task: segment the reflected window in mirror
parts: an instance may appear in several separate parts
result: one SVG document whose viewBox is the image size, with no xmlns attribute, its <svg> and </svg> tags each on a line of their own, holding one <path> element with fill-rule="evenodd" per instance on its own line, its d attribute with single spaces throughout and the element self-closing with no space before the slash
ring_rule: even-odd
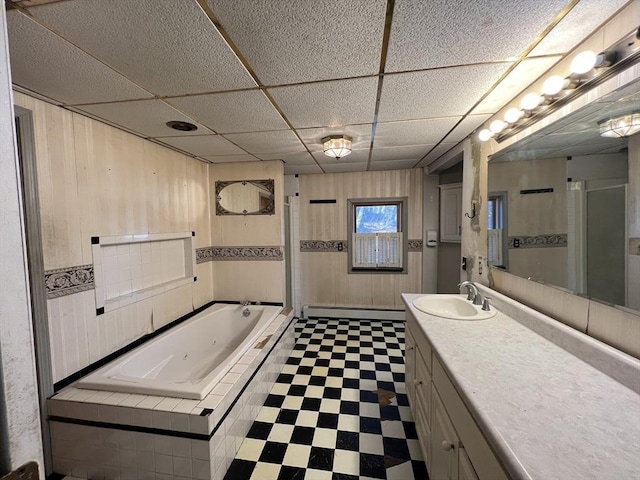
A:
<svg viewBox="0 0 640 480">
<path fill-rule="evenodd" d="M 506 210 L 507 192 L 501 192 L 499 193 L 490 193 L 487 203 L 487 208 L 488 250 L 488 261 L 489 265 L 505 269 L 507 268 L 507 255 L 505 254 L 507 246 L 507 231 L 506 224 L 507 220 L 506 216 L 507 208 Z"/>
<path fill-rule="evenodd" d="M 216 215 L 275 215 L 274 187 L 274 179 L 268 179 L 266 180 L 219 181 L 215 181 L 216 205 Z"/>
</svg>

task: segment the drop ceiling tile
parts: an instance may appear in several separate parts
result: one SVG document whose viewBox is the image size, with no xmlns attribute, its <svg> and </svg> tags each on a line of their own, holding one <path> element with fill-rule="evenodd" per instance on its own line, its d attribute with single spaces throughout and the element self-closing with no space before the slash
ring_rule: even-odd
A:
<svg viewBox="0 0 640 480">
<path fill-rule="evenodd" d="M 399 1 L 395 4 L 385 71 L 390 72 L 503 60 L 520 55 L 566 5 L 566 0 L 514 0 L 507 2 L 499 0 L 459 0 L 454 5 L 449 2 Z"/>
<path fill-rule="evenodd" d="M 365 124 L 363 125 L 348 125 L 337 127 L 311 128 L 297 129 L 297 133 L 310 151 L 313 152 L 323 151 L 323 147 L 321 139 L 327 136 L 334 135 L 347 135 L 352 137 L 352 149 L 364 149 L 370 147 L 371 140 L 372 124 Z"/>
<path fill-rule="evenodd" d="M 255 162 L 260 160 L 253 155 L 243 154 L 238 155 L 208 155 L 201 157 L 211 163 L 226 163 L 249 162 Z"/>
<path fill-rule="evenodd" d="M 395 170 L 408 169 L 414 168 L 418 162 L 415 160 L 399 160 L 395 161 L 384 161 L 372 162 L 369 166 L 369 171 Z"/>
<path fill-rule="evenodd" d="M 475 108 L 472 113 L 476 114 L 489 113 L 496 113 L 505 105 L 522 92 L 529 85 L 536 80 L 560 60 L 560 56 L 548 57 L 522 60 Z"/>
<path fill-rule="evenodd" d="M 401 122 L 381 123 L 377 125 L 374 143 L 374 148 L 385 147 L 394 147 L 416 145 L 437 144 L 462 117 L 449 117 L 447 118 L 439 118 Z"/>
<path fill-rule="evenodd" d="M 324 172 L 316 165 L 284 165 L 284 175 L 307 174 L 320 174 Z"/>
<path fill-rule="evenodd" d="M 63 36 L 106 63 L 127 77 L 155 94 L 168 95 L 215 91 L 257 86 L 209 19 L 195 1 L 151 0 L 122 1 L 114 0 L 85 0 L 80 2 L 60 2 L 30 9 L 31 13 Z"/>
<path fill-rule="evenodd" d="M 232 92 L 174 98 L 167 99 L 167 102 L 211 128 L 218 133 L 234 133 L 286 129 L 287 125 L 261 90 Z"/>
<path fill-rule="evenodd" d="M 263 160 L 281 160 L 287 165 L 291 164 L 296 165 L 305 165 L 316 164 L 315 160 L 311 154 L 305 150 L 300 152 L 279 154 L 278 153 L 264 154 L 260 154 L 259 158 Z"/>
<path fill-rule="evenodd" d="M 247 154 L 243 150 L 219 135 L 204 135 L 200 136 L 189 136 L 163 137 L 157 140 L 194 155 L 201 156 L 226 155 Z"/>
<path fill-rule="evenodd" d="M 426 145 L 422 145 L 403 147 L 374 147 L 372 154 L 372 162 L 402 160 L 413 160 L 415 163 L 427 154 L 435 145 L 433 144 Z"/>
<path fill-rule="evenodd" d="M 337 162 L 344 163 L 356 163 L 367 162 L 369 157 L 369 149 L 363 149 L 359 150 L 353 150 L 348 156 L 342 157 L 338 160 L 332 157 L 326 155 L 322 152 L 314 152 L 313 155 L 316 160 L 322 165 L 329 164 L 333 164 Z"/>
<path fill-rule="evenodd" d="M 457 143 L 450 142 L 443 142 L 436 146 L 432 151 L 428 153 L 424 160 L 417 166 L 423 167 L 428 165 L 432 163 L 451 149 L 457 145 Z"/>
<path fill-rule="evenodd" d="M 374 116 L 378 77 L 324 82 L 267 89 L 277 104 L 291 123 L 295 128 L 335 126 L 339 126 L 352 124 L 371 123 Z"/>
<path fill-rule="evenodd" d="M 149 98 L 150 94 L 122 76 L 16 10 L 7 11 L 7 22 L 12 80 L 17 85 L 62 103 L 73 104 Z"/>
<path fill-rule="evenodd" d="M 629 1 L 627 0 L 581 0 L 571 10 L 538 44 L 528 56 L 556 54 L 569 52 L 607 19 Z"/>
<path fill-rule="evenodd" d="M 145 137 L 180 136 L 211 134 L 213 132 L 193 119 L 183 114 L 160 100 L 142 100 L 125 102 L 88 105 L 75 108 L 75 110 L 88 113 L 94 117 L 101 118 L 112 124 L 118 125 Z M 174 120 L 187 122 L 195 124 L 199 128 L 191 132 L 179 132 L 167 126 L 166 122 Z"/>
<path fill-rule="evenodd" d="M 380 104 L 379 121 L 407 120 L 412 119 L 464 115 L 498 79 L 503 72 L 510 66 L 508 62 L 499 64 L 477 65 L 390 75 L 385 74 Z"/>
<path fill-rule="evenodd" d="M 326 173 L 339 173 L 358 172 L 367 171 L 367 162 L 343 163 L 339 163 L 332 164 L 323 164 L 323 168 Z"/>
<path fill-rule="evenodd" d="M 287 153 L 300 152 L 303 148 L 302 144 L 291 130 L 282 130 L 278 131 L 244 133 L 228 134 L 224 137 L 238 145 L 250 153 L 256 155 L 268 153 Z"/>
<path fill-rule="evenodd" d="M 205 0 L 264 85 L 270 85 L 374 74 L 378 73 L 385 18 L 386 0 L 345 0 L 338 2 L 331 0 L 297 1 L 284 3 L 280 0 L 254 0 L 250 2 L 239 2 L 235 0 Z"/>
<path fill-rule="evenodd" d="M 454 129 L 450 134 L 445 137 L 445 142 L 453 142 L 457 143 L 461 141 L 471 134 L 476 129 L 492 116 L 488 114 L 486 115 L 470 115 L 465 117 Z"/>
</svg>

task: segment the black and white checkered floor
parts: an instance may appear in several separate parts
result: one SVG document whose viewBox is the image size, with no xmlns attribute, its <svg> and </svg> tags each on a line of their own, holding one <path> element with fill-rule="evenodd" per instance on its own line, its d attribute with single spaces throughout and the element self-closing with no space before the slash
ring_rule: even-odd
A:
<svg viewBox="0 0 640 480">
<path fill-rule="evenodd" d="M 404 324 L 396 322 L 321 319 L 317 320 L 301 320 L 295 325 L 297 342 L 295 348 L 229 469 L 224 480 L 336 480 L 381 479 L 393 480 L 428 479 L 407 399 L 404 379 Z"/>
</svg>

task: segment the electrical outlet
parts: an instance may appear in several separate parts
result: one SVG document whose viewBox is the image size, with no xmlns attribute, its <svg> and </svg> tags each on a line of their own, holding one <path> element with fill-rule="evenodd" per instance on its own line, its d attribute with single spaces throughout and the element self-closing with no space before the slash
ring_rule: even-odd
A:
<svg viewBox="0 0 640 480">
<path fill-rule="evenodd" d="M 520 246 L 520 240 L 517 238 L 515 238 L 514 241 L 514 248 L 519 248 Z"/>
<path fill-rule="evenodd" d="M 467 257 L 462 257 L 462 270 L 466 271 L 467 269 Z"/>
</svg>

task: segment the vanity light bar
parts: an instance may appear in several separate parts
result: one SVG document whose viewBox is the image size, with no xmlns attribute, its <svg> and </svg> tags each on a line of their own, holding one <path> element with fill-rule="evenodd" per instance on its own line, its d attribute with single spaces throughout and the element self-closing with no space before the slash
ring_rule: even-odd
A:
<svg viewBox="0 0 640 480">
<path fill-rule="evenodd" d="M 543 84 L 541 93 L 533 92 L 526 93 L 521 99 L 518 107 L 509 108 L 504 115 L 504 120 L 494 120 L 488 127 L 479 131 L 478 138 L 483 142 L 493 138 L 501 142 L 521 131 L 581 95 L 594 88 L 614 75 L 635 64 L 640 61 L 640 26 L 635 32 L 608 50 L 598 53 L 590 51 L 583 51 L 574 56 L 569 68 L 570 72 L 568 76 L 553 75 L 547 78 Z"/>
</svg>

